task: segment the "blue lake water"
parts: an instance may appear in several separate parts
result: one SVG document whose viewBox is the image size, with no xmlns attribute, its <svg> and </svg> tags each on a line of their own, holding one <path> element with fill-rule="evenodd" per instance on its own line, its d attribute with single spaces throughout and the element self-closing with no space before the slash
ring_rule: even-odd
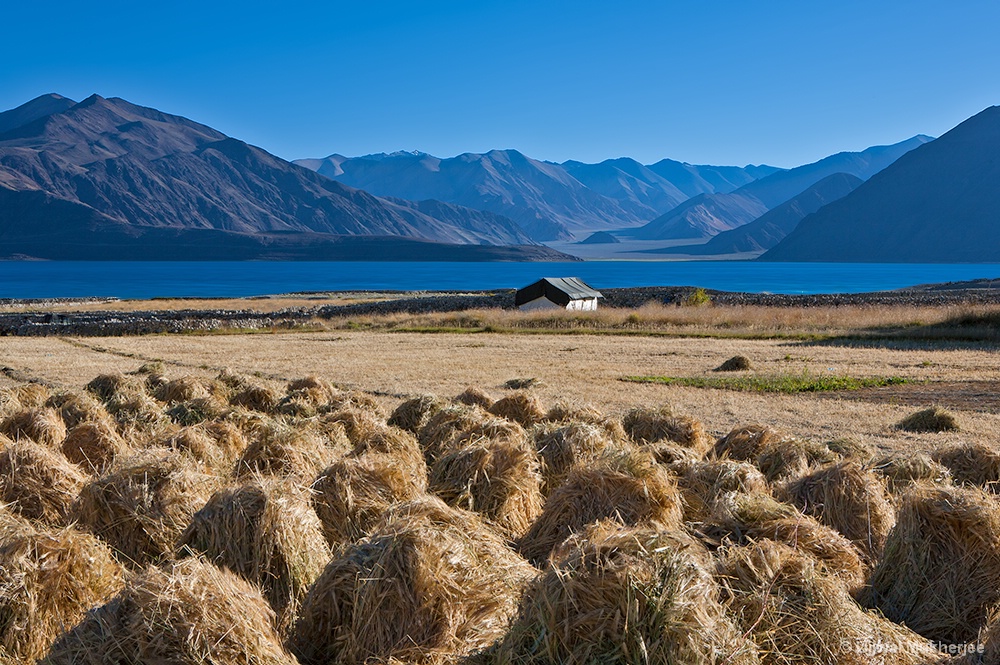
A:
<svg viewBox="0 0 1000 665">
<path fill-rule="evenodd" d="M 796 294 L 861 292 L 894 289 L 918 284 L 1000 277 L 1000 264 L 884 264 L 719 262 L 701 261 L 667 262 L 601 261 L 569 263 L 336 262 L 28 262 L 0 261 L 0 298 L 22 298 L 112 296 L 121 298 L 247 296 L 310 291 L 372 290 L 473 290 L 517 288 L 543 277 L 577 276 L 597 288 L 644 286 L 694 286 L 720 290 Z"/>
</svg>

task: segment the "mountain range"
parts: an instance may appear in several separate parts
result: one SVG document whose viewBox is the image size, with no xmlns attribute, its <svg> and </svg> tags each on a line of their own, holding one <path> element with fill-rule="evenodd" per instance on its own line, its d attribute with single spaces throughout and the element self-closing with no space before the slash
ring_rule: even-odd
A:
<svg viewBox="0 0 1000 665">
<path fill-rule="evenodd" d="M 676 207 L 694 195 L 731 191 L 781 170 L 770 166 L 729 167 L 691 165 L 666 159 L 647 167 L 627 157 L 592 164 L 571 161 L 560 164 L 535 160 L 515 150 L 495 150 L 482 154 L 468 153 L 444 159 L 420 152 L 383 153 L 352 158 L 336 154 L 320 159 L 302 159 L 295 162 L 330 178 L 377 195 L 413 199 L 430 198 L 500 214 L 515 221 L 536 241 L 570 240 L 594 231 L 638 226 Z"/>
<path fill-rule="evenodd" d="M 342 254 L 346 238 L 365 236 L 369 258 L 378 258 L 376 237 L 391 241 L 398 253 L 401 239 L 418 240 L 413 258 L 419 258 L 430 242 L 475 246 L 530 246 L 526 256 L 554 259 L 570 258 L 538 245 L 513 221 L 493 213 L 430 200 L 411 201 L 378 197 L 322 176 L 196 122 L 122 100 L 94 95 L 78 103 L 55 94 L 43 96 L 0 115 L 0 253 L 5 256 L 22 255 L 44 258 L 150 258 L 173 252 L 169 245 L 191 248 L 206 258 L 323 257 L 322 246 L 332 249 L 331 257 Z M 504 249 L 507 258 L 518 254 Z"/>
<path fill-rule="evenodd" d="M 907 153 L 846 196 L 805 217 L 785 239 L 760 258 L 773 261 L 920 262 L 1000 262 L 1000 108 L 994 105 L 960 124 L 934 141 Z"/>
</svg>

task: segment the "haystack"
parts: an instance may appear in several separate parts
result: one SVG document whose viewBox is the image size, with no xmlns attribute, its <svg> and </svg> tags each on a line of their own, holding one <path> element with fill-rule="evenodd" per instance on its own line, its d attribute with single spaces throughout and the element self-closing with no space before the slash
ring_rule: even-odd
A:
<svg viewBox="0 0 1000 665">
<path fill-rule="evenodd" d="M 430 663 L 480 650 L 503 635 L 523 589 L 536 573 L 472 514 L 449 508 L 439 501 L 430 498 L 404 505 L 383 520 L 368 537 L 341 550 L 312 587 L 300 611 L 300 617 L 290 643 L 303 665 L 334 662 L 350 665 L 398 659 L 409 663 Z"/>
<path fill-rule="evenodd" d="M 371 454 L 384 455 L 393 460 L 393 464 L 403 472 L 412 476 L 414 485 L 425 486 L 428 470 L 421 450 L 414 436 L 408 432 L 395 427 L 387 426 L 376 429 L 364 438 L 359 438 L 351 449 L 350 456 L 359 457 Z"/>
<path fill-rule="evenodd" d="M 216 565 L 228 569 L 261 588 L 265 597 L 279 617 L 279 625 L 289 627 L 308 588 L 320 574 L 330 558 L 330 550 L 323 536 L 320 522 L 309 503 L 310 497 L 307 489 L 293 483 L 271 479 L 259 479 L 239 487 L 220 490 L 196 513 L 179 540 L 178 549 L 183 554 L 200 554 Z"/>
<path fill-rule="evenodd" d="M 825 467 L 778 488 L 778 496 L 844 535 L 864 553 L 868 562 L 873 563 L 880 557 L 889 532 L 895 522 L 895 511 L 884 483 L 879 477 L 851 461 Z"/>
<path fill-rule="evenodd" d="M 85 421 L 73 427 L 61 444 L 61 450 L 68 460 L 76 464 L 88 473 L 100 474 L 109 468 L 118 457 L 126 455 L 131 451 L 130 447 L 110 423 L 103 421 Z"/>
<path fill-rule="evenodd" d="M 54 526 L 65 524 L 69 518 L 72 505 L 88 479 L 87 475 L 60 453 L 27 440 L 16 442 L 4 441 L 0 437 L 0 502 L 7 503 L 9 509 L 26 518 Z"/>
<path fill-rule="evenodd" d="M 740 629 L 755 641 L 766 662 L 781 665 L 800 665 L 804 663 L 825 663 L 841 665 L 870 665 L 875 662 L 885 665 L 925 665 L 939 660 L 939 654 L 928 642 L 912 632 L 858 606 L 842 583 L 818 569 L 813 559 L 779 543 L 765 540 L 748 546 L 728 548 L 722 552 L 720 581 L 728 611 Z"/>
<path fill-rule="evenodd" d="M 693 418 L 682 416 L 674 416 L 667 405 L 656 409 L 638 407 L 630 410 L 622 418 L 622 424 L 629 438 L 636 443 L 647 444 L 663 441 L 669 441 L 701 453 L 707 451 L 711 442 L 701 423 Z"/>
<path fill-rule="evenodd" d="M 196 558 L 188 558 L 164 568 L 149 568 L 112 601 L 89 614 L 84 620 L 55 643 L 44 663 L 52 665 L 115 663 L 170 663 L 176 665 L 295 665 L 296 661 L 284 648 L 276 626 L 275 614 L 256 587 L 233 573 Z"/>
<path fill-rule="evenodd" d="M 820 466 L 838 461 L 838 456 L 825 446 L 811 441 L 793 438 L 785 438 L 779 441 L 765 443 L 755 463 L 770 483 L 798 477 Z"/>
<path fill-rule="evenodd" d="M 963 484 L 978 486 L 994 493 L 1000 493 L 1000 453 L 994 448 L 982 443 L 962 443 L 940 450 L 935 451 L 933 455 L 934 460 L 948 469 L 955 482 Z"/>
<path fill-rule="evenodd" d="M 678 528 L 682 520 L 682 498 L 677 488 L 676 479 L 647 454 L 632 450 L 609 450 L 597 460 L 574 467 L 568 474 L 564 482 L 548 496 L 541 514 L 520 542 L 520 550 L 525 557 L 536 563 L 542 563 L 553 549 L 570 535 L 599 520 L 610 519 L 627 526 L 658 525 L 668 528 Z"/>
<path fill-rule="evenodd" d="M 236 478 L 247 478 L 256 474 L 298 478 L 306 482 L 312 479 L 338 455 L 338 451 L 329 445 L 327 439 L 316 432 L 308 429 L 296 428 L 287 425 L 275 424 L 273 426 L 259 432 L 244 451 L 237 462 L 234 473 Z"/>
<path fill-rule="evenodd" d="M 701 461 L 697 460 L 684 460 L 670 464 L 669 469 L 678 479 L 678 486 L 684 500 L 684 521 L 699 522 L 706 521 L 712 513 L 716 500 L 728 493 L 737 492 L 744 494 L 759 493 L 766 494 L 770 492 L 766 480 L 758 469 L 749 463 L 732 460 Z"/>
<path fill-rule="evenodd" d="M 53 395 L 45 402 L 45 406 L 56 409 L 69 431 L 83 422 L 98 422 L 111 423 L 112 419 L 103 404 L 90 394 L 85 392 L 64 392 Z"/>
<path fill-rule="evenodd" d="M 72 527 L 56 530 L 38 529 L 25 525 L 17 527 L 8 524 L 0 527 L 0 661 L 6 662 L 5 656 L 15 662 L 33 662 L 44 655 L 53 641 L 67 629 L 82 620 L 89 608 L 105 603 L 123 587 L 123 571 L 106 546 L 96 538 Z"/>
<path fill-rule="evenodd" d="M 776 541 L 814 559 L 824 571 L 840 580 L 851 593 L 860 588 L 867 572 L 859 551 L 848 539 L 835 530 L 800 512 L 792 506 L 775 500 L 771 495 L 759 492 L 747 494 L 735 492 L 721 495 L 714 502 L 712 512 L 706 522 L 698 526 L 699 533 L 708 540 L 717 544 L 746 544 L 763 539 Z"/>
<path fill-rule="evenodd" d="M 175 404 L 200 399 L 214 398 L 221 399 L 225 397 L 227 392 L 225 385 L 217 380 L 201 376 L 184 376 L 169 381 L 157 389 L 153 396 L 160 401 L 169 404 Z"/>
<path fill-rule="evenodd" d="M 369 410 L 350 406 L 346 406 L 340 409 L 326 413 L 320 419 L 321 424 L 334 424 L 339 423 L 343 428 L 346 435 L 351 443 L 368 437 L 376 431 L 385 427 L 385 422 L 375 413 Z"/>
<path fill-rule="evenodd" d="M 542 478 L 539 469 L 539 462 L 534 450 L 526 442 L 484 441 L 461 447 L 439 457 L 431 468 L 429 478 L 429 490 L 441 498 L 449 505 L 478 513 L 503 536 L 513 540 L 522 537 L 541 512 L 543 499 L 541 491 Z"/>
<path fill-rule="evenodd" d="M 569 403 L 561 401 L 550 407 L 546 415 L 545 420 L 551 422 L 582 422 L 595 424 L 603 422 L 607 418 L 598 409 L 588 404 Z"/>
<path fill-rule="evenodd" d="M 265 386 L 252 385 L 244 388 L 235 393 L 230 399 L 231 405 L 265 413 L 269 413 L 275 409 L 281 398 L 278 393 L 274 390 Z"/>
<path fill-rule="evenodd" d="M 9 394 L 12 401 L 18 405 L 18 408 L 24 409 L 39 408 L 51 397 L 51 390 L 44 384 L 34 381 L 29 381 L 13 388 Z"/>
<path fill-rule="evenodd" d="M 426 475 L 411 474 L 389 454 L 368 453 L 364 455 L 339 459 L 322 471 L 312 486 L 312 505 L 321 522 L 323 534 L 331 547 L 344 543 L 356 541 L 366 535 L 392 505 L 422 496 L 426 491 Z"/>
<path fill-rule="evenodd" d="M 578 421 L 572 422 L 543 423 L 535 426 L 531 431 L 531 438 L 541 462 L 540 470 L 543 478 L 542 492 L 546 496 L 562 483 L 570 469 L 574 466 L 597 458 L 603 451 L 614 443 L 603 428 L 593 424 Z"/>
<path fill-rule="evenodd" d="M 173 422 L 182 426 L 195 425 L 206 421 L 224 418 L 229 408 L 228 402 L 216 396 L 209 396 L 196 398 L 189 401 L 177 402 L 165 411 L 165 415 Z"/>
<path fill-rule="evenodd" d="M 899 429 L 917 433 L 955 431 L 959 430 L 959 424 L 954 414 L 940 407 L 933 407 L 913 413 L 896 424 Z"/>
<path fill-rule="evenodd" d="M 26 438 L 48 447 L 53 448 L 58 447 L 65 437 L 67 432 L 65 424 L 57 411 L 51 408 L 42 407 L 18 411 L 5 418 L 0 424 L 0 432 L 14 440 Z"/>
<path fill-rule="evenodd" d="M 743 355 L 737 355 L 730 358 L 714 369 L 713 371 L 720 372 L 727 372 L 744 371 L 752 369 L 752 364 L 749 358 Z"/>
<path fill-rule="evenodd" d="M 298 391 L 308 391 L 317 396 L 317 404 L 324 403 L 329 401 L 341 392 L 330 381 L 317 377 L 314 374 L 306 377 L 295 379 L 289 382 L 286 387 L 286 393 L 292 393 Z"/>
<path fill-rule="evenodd" d="M 176 450 L 187 454 L 210 469 L 223 470 L 230 466 L 235 460 L 234 451 L 229 450 L 225 451 L 203 426 L 195 425 L 166 431 L 150 440 L 146 447 Z"/>
<path fill-rule="evenodd" d="M 93 395 L 106 404 L 143 390 L 142 380 L 119 373 L 115 374 L 103 374 L 96 377 L 86 385 L 85 390 Z"/>
<path fill-rule="evenodd" d="M 322 413 L 335 412 L 342 409 L 360 409 L 371 413 L 378 419 L 384 422 L 388 415 L 381 403 L 373 396 L 364 392 L 355 390 L 340 391 L 336 390 L 327 404 L 321 406 L 319 410 Z"/>
<path fill-rule="evenodd" d="M 783 441 L 786 437 L 774 429 L 766 425 L 755 424 L 747 426 L 735 428 L 722 438 L 717 441 L 714 447 L 714 456 L 721 458 L 727 458 L 755 463 L 767 445 Z"/>
<path fill-rule="evenodd" d="M 885 478 L 890 492 L 895 493 L 904 491 L 914 483 L 920 481 L 948 485 L 952 482 L 950 470 L 945 466 L 933 460 L 929 454 L 919 452 L 906 455 L 899 455 L 895 454 L 883 457 L 873 463 L 873 470 Z"/>
<path fill-rule="evenodd" d="M 202 423 L 199 428 L 213 439 L 220 450 L 227 459 L 235 459 L 248 447 L 248 441 L 239 427 L 233 423 L 223 419 L 217 419 Z"/>
<path fill-rule="evenodd" d="M 518 391 L 497 401 L 489 408 L 488 412 L 500 417 L 516 422 L 523 427 L 529 427 L 543 420 L 546 414 L 538 397 L 528 392 Z"/>
<path fill-rule="evenodd" d="M 490 417 L 487 412 L 479 408 L 456 404 L 445 408 L 434 414 L 419 432 L 417 438 L 429 466 L 441 454 L 451 448 L 457 438 L 464 432 L 478 425 Z"/>
<path fill-rule="evenodd" d="M 873 571 L 867 587 L 858 599 L 869 606 L 879 608 L 889 619 L 906 625 L 927 638 L 947 643 L 962 643 L 974 640 L 980 627 L 985 624 L 989 610 L 1000 600 L 1000 509 L 994 497 L 977 488 L 967 488 L 916 485 L 903 497 L 896 523 L 887 540 L 883 556 Z"/>
<path fill-rule="evenodd" d="M 835 439 L 829 440 L 824 442 L 825 447 L 833 453 L 843 459 L 850 459 L 858 462 L 864 464 L 870 463 L 877 455 L 877 449 L 871 445 L 853 438 L 847 437 L 840 437 Z"/>
<path fill-rule="evenodd" d="M 136 569 L 168 559 L 173 555 L 177 540 L 197 510 L 201 508 L 218 486 L 219 479 L 205 474 L 193 460 L 176 451 L 147 451 L 123 461 L 107 474 L 83 487 L 73 513 L 78 522 L 110 545 L 117 558 L 126 565 Z"/>
<path fill-rule="evenodd" d="M 434 395 L 422 395 L 404 401 L 393 411 L 388 420 L 388 424 L 408 431 L 414 434 L 418 433 L 432 416 L 447 405 L 446 401 Z"/>
<path fill-rule="evenodd" d="M 700 665 L 705 664 L 758 664 L 756 646 L 739 633 L 719 602 L 719 588 L 709 571 L 711 558 L 700 545 L 680 532 L 669 533 L 650 529 L 622 528 L 618 525 L 602 523 L 561 546 L 551 566 L 531 584 L 524 598 L 516 621 L 490 660 L 499 664 L 600 663 L 604 664 L 661 663 Z"/>
<path fill-rule="evenodd" d="M 453 402 L 464 404 L 470 406 L 477 406 L 484 409 L 489 409 L 495 401 L 492 395 L 476 387 L 470 386 L 454 398 Z"/>
</svg>

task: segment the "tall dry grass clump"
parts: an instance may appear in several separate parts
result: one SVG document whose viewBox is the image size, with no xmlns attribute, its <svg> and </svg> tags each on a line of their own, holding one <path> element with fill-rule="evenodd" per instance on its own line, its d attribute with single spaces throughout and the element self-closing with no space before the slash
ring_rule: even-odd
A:
<svg viewBox="0 0 1000 665">
<path fill-rule="evenodd" d="M 933 407 L 913 413 L 896 424 L 899 429 L 917 433 L 955 431 L 959 430 L 959 424 L 954 414 L 940 407 Z"/>
<path fill-rule="evenodd" d="M 169 423 L 169 418 L 165 415 L 161 404 L 148 395 L 144 383 L 139 379 L 119 373 L 100 375 L 87 384 L 86 391 L 101 401 L 109 414 L 113 417 L 120 431 L 124 434 L 152 432 Z"/>
<path fill-rule="evenodd" d="M 889 532 L 895 522 L 895 511 L 884 483 L 879 477 L 854 462 L 848 461 L 823 468 L 794 480 L 779 488 L 777 494 L 782 498 L 845 536 L 863 552 L 868 562 L 873 563 L 880 558 Z"/>
<path fill-rule="evenodd" d="M 85 390 L 105 404 L 142 389 L 143 385 L 141 380 L 119 373 L 98 375 L 85 386 Z"/>
<path fill-rule="evenodd" d="M 278 393 L 278 392 L 266 386 L 250 385 L 237 390 L 229 399 L 229 403 L 234 406 L 264 413 L 269 413 L 275 410 L 282 397 Z"/>
<path fill-rule="evenodd" d="M 495 441 L 485 440 L 461 447 L 439 457 L 429 472 L 429 490 L 445 501 L 448 505 L 478 513 L 502 535 L 512 540 L 521 537 L 542 511 L 541 477 L 538 458 L 527 442 Z"/>
<path fill-rule="evenodd" d="M 810 472 L 821 466 L 830 464 L 839 460 L 839 456 L 825 446 L 816 442 L 794 438 L 786 438 L 766 444 L 755 462 L 768 481 L 773 483 L 793 479 Z"/>
<path fill-rule="evenodd" d="M 106 602 L 123 587 L 123 571 L 106 546 L 94 537 L 70 527 L 61 529 L 38 529 L 24 524 L 16 525 L 9 523 L 0 525 L 0 662 L 33 662 L 44 655 L 54 640 L 67 629 L 82 620 L 89 609 Z"/>
<path fill-rule="evenodd" d="M 67 459 L 91 474 L 102 474 L 120 457 L 129 454 L 132 449 L 118 433 L 111 423 L 104 421 L 85 421 L 73 427 L 62 442 L 60 449 Z"/>
<path fill-rule="evenodd" d="M 801 665 L 805 663 L 826 663 L 842 665 L 869 665 L 874 662 L 890 665 L 922 665 L 939 661 L 940 656 L 930 644 L 912 632 L 858 606 L 840 581 L 823 573 L 812 559 L 782 544 L 767 539 L 751 545 L 728 548 L 722 552 L 720 580 L 728 610 L 740 629 L 753 639 L 766 662 L 781 665 Z"/>
<path fill-rule="evenodd" d="M 426 491 L 426 471 L 423 475 L 410 473 L 389 454 L 369 453 L 360 456 L 338 459 L 320 473 L 312 486 L 312 505 L 320 520 L 323 534 L 331 547 L 361 539 L 372 529 L 391 506 L 422 496 Z"/>
<path fill-rule="evenodd" d="M 525 586 L 535 575 L 534 569 L 470 513 L 449 508 L 438 500 L 429 498 L 397 506 L 369 536 L 342 549 L 309 591 L 290 644 L 303 665 L 333 662 L 349 665 L 396 660 L 409 663 L 433 663 L 457 658 L 484 648 L 503 635 Z"/>
<path fill-rule="evenodd" d="M 388 420 L 389 425 L 401 428 L 414 434 L 418 433 L 432 416 L 447 405 L 446 401 L 434 395 L 422 395 L 404 401 L 393 411 Z"/>
<path fill-rule="evenodd" d="M 209 468 L 225 474 L 247 447 L 247 442 L 238 429 L 227 423 L 220 421 L 211 421 L 174 430 L 167 430 L 155 436 L 148 442 L 146 447 L 171 449 L 185 453 Z"/>
<path fill-rule="evenodd" d="M 929 455 L 922 452 L 916 452 L 911 454 L 893 454 L 880 458 L 873 463 L 873 470 L 886 479 L 888 490 L 894 494 L 904 491 L 917 482 L 924 482 L 950 485 L 952 481 L 950 469 L 936 461 Z"/>
<path fill-rule="evenodd" d="M 489 660 L 498 664 L 600 663 L 605 664 L 653 663 L 690 664 L 754 664 L 759 662 L 755 645 L 739 634 L 719 600 L 719 588 L 711 574 L 711 557 L 694 541 L 680 532 L 667 532 L 644 528 L 623 528 L 616 524 L 600 523 L 561 546 L 552 563 L 528 588 L 515 623 Z"/>
<path fill-rule="evenodd" d="M 329 441 L 318 433 L 308 428 L 299 428 L 279 423 L 272 423 L 270 427 L 261 429 L 243 452 L 236 464 L 234 474 L 235 478 L 247 478 L 258 474 L 281 477 L 292 477 L 307 481 L 312 479 L 336 457 L 343 452 L 329 445 Z"/>
<path fill-rule="evenodd" d="M 321 416 L 320 423 L 327 426 L 334 425 L 340 425 L 349 441 L 353 443 L 371 436 L 375 432 L 386 427 L 385 421 L 381 419 L 377 413 L 371 410 L 348 404 L 338 409 L 326 413 Z"/>
<path fill-rule="evenodd" d="M 103 423 L 111 424 L 111 418 L 104 405 L 89 393 L 68 391 L 55 394 L 45 401 L 45 406 L 57 410 L 68 430 L 86 422 Z"/>
<path fill-rule="evenodd" d="M 597 425 L 584 422 L 555 422 L 536 425 L 531 431 L 531 438 L 541 462 L 540 469 L 543 481 L 542 492 L 545 496 L 561 484 L 572 467 L 597 458 L 602 452 L 614 443 L 605 429 Z"/>
<path fill-rule="evenodd" d="M 1000 509 L 994 497 L 977 488 L 968 488 L 916 485 L 903 497 L 896 523 L 887 540 L 883 556 L 873 571 L 860 599 L 865 605 L 878 608 L 891 620 L 904 624 L 927 638 L 946 643 L 964 643 L 974 641 L 978 631 L 986 622 L 989 611 L 1000 599 Z"/>
<path fill-rule="evenodd" d="M 8 388 L 0 389 L 0 415 L 7 413 L 25 409 L 42 407 L 51 396 L 51 390 L 45 385 L 34 381 Z"/>
<path fill-rule="evenodd" d="M 310 494 L 306 488 L 290 482 L 265 478 L 261 478 L 244 485 L 217 491 L 194 516 L 179 540 L 178 549 L 183 554 L 201 555 L 216 565 L 229 570 L 258 586 L 278 616 L 280 626 L 289 627 L 308 588 L 320 574 L 330 558 L 330 550 L 323 536 L 320 522 L 309 502 Z"/>
<path fill-rule="evenodd" d="M 435 413 L 421 429 L 418 433 L 417 438 L 428 465 L 432 465 L 438 456 L 452 447 L 455 441 L 465 432 L 470 430 L 490 418 L 489 413 L 479 408 L 456 404 L 445 408 Z"/>
<path fill-rule="evenodd" d="M 526 391 L 518 391 L 496 401 L 487 411 L 492 414 L 513 421 L 526 428 L 544 420 L 546 413 L 538 397 Z"/>
<path fill-rule="evenodd" d="M 995 493 L 1000 492 L 1000 453 L 994 448 L 982 443 L 962 443 L 935 451 L 932 457 L 937 462 L 947 468 L 955 482 L 968 485 L 974 485 Z"/>
<path fill-rule="evenodd" d="M 488 410 L 495 402 L 494 397 L 482 389 L 473 386 L 469 386 L 461 393 L 454 398 L 454 402 L 471 406 L 476 406 Z"/>
<path fill-rule="evenodd" d="M 574 467 L 561 485 L 548 496 L 543 507 L 543 512 L 520 541 L 520 551 L 531 562 L 542 563 L 556 546 L 572 534 L 580 531 L 593 522 L 610 519 L 627 526 L 658 525 L 665 528 L 679 528 L 682 520 L 682 498 L 678 490 L 676 479 L 647 453 L 631 450 L 616 450 L 607 452 L 594 462 Z"/>
<path fill-rule="evenodd" d="M 220 381 L 207 377 L 191 375 L 177 378 L 169 381 L 156 389 L 153 395 L 157 400 L 169 404 L 175 404 L 200 399 L 214 398 L 223 399 L 228 397 L 226 386 Z"/>
<path fill-rule="evenodd" d="M 719 458 L 726 458 L 755 463 L 760 455 L 768 445 L 780 442 L 786 438 L 783 434 L 766 425 L 752 424 L 748 426 L 734 428 L 728 434 L 717 441 L 714 447 L 714 455 Z"/>
<path fill-rule="evenodd" d="M 217 488 L 219 481 L 216 477 L 206 474 L 193 460 L 175 451 L 148 451 L 131 458 L 127 458 L 105 475 L 83 487 L 72 514 L 81 524 L 110 545 L 118 559 L 131 568 L 140 569 L 150 564 L 156 564 L 173 556 L 176 543 L 196 511 L 201 508 Z"/>
<path fill-rule="evenodd" d="M 39 444 L 26 440 L 14 442 L 0 438 L 0 500 L 8 505 L 9 509 L 26 518 L 53 526 L 63 525 L 69 520 L 73 503 L 88 480 L 88 476 L 61 454 Z"/>
<path fill-rule="evenodd" d="M 353 457 L 360 457 L 371 454 L 382 455 L 391 460 L 404 473 L 412 476 L 414 483 L 422 486 L 426 484 L 427 468 L 421 449 L 415 437 L 408 432 L 392 426 L 387 426 L 376 429 L 366 436 L 357 440 L 351 449 L 349 455 Z"/>
<path fill-rule="evenodd" d="M 148 568 L 110 602 L 94 611 L 56 642 L 43 662 L 49 665 L 124 663 L 169 663 L 177 665 L 295 665 L 296 661 L 285 649 L 276 627 L 275 614 L 256 587 L 236 575 L 197 558 L 190 558 L 159 568 Z"/>
<path fill-rule="evenodd" d="M 701 454 L 707 451 L 712 444 L 702 424 L 695 419 L 685 416 L 675 416 L 668 405 L 656 409 L 640 407 L 629 410 L 622 418 L 622 424 L 631 441 L 642 444 L 650 444 L 662 441 L 668 441 Z"/>
<path fill-rule="evenodd" d="M 66 426 L 58 412 L 54 409 L 45 407 L 17 411 L 0 422 L 0 433 L 4 434 L 15 441 L 26 438 L 50 448 L 57 448 L 66 435 Z"/>
<path fill-rule="evenodd" d="M 712 514 L 717 500 L 729 493 L 737 492 L 743 494 L 761 493 L 767 495 L 770 491 L 767 482 L 762 473 L 754 466 L 748 463 L 731 460 L 713 460 L 709 461 L 687 460 L 673 463 L 668 468 L 678 479 L 678 486 L 684 500 L 684 515 L 686 521 L 701 522 L 708 520 Z"/>
</svg>

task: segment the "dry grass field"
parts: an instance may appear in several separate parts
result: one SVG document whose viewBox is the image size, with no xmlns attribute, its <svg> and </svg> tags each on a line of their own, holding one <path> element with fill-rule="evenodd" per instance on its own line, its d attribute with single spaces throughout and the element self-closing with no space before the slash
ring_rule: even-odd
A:
<svg viewBox="0 0 1000 665">
<path fill-rule="evenodd" d="M 943 308 L 810 310 L 649 307 L 594 316 L 523 317 L 498 311 L 317 320 L 321 330 L 121 337 L 4 337 L 0 355 L 0 663 L 204 663 L 503 665 L 622 663 L 975 665 L 1000 662 L 1000 407 L 994 311 Z"/>
</svg>

